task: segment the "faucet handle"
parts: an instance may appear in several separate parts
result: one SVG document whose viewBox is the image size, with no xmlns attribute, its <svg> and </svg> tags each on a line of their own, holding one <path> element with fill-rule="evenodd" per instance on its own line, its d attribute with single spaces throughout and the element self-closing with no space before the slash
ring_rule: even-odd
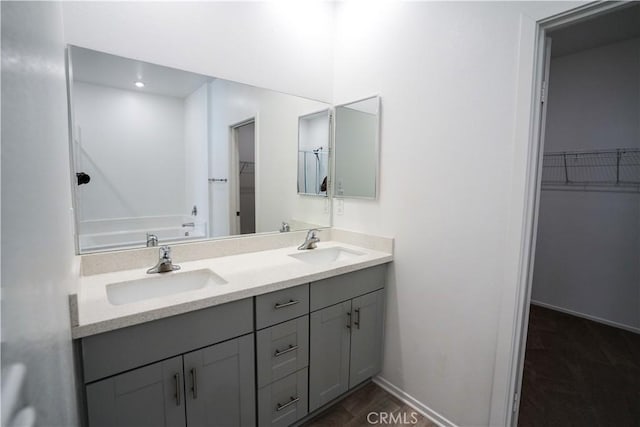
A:
<svg viewBox="0 0 640 427">
<path fill-rule="evenodd" d="M 169 246 L 165 245 L 166 246 L 161 246 L 159 249 L 160 254 L 160 258 L 165 259 L 171 259 L 171 249 Z"/>
<path fill-rule="evenodd" d="M 320 230 L 315 228 L 313 229 L 308 230 L 307 237 L 307 239 L 312 238 L 316 238 L 316 234 L 321 231 Z"/>
</svg>

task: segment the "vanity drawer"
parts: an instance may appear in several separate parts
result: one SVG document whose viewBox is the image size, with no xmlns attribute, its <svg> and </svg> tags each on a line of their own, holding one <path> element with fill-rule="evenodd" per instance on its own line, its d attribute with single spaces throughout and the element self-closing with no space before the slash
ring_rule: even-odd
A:
<svg viewBox="0 0 640 427">
<path fill-rule="evenodd" d="M 339 303 L 376 290 L 384 288 L 386 280 L 386 264 L 380 265 L 314 282 L 310 283 L 310 311 L 314 311 Z"/>
<path fill-rule="evenodd" d="M 83 338 L 81 344 L 85 384 L 96 380 L 180 354 L 253 332 L 253 306 L 251 298 L 241 300 L 182 314 Z"/>
<path fill-rule="evenodd" d="M 256 329 L 260 329 L 298 317 L 309 313 L 309 284 L 303 285 L 257 296 L 255 305 L 256 319 Z"/>
<path fill-rule="evenodd" d="M 297 372 L 279 380 L 258 390 L 258 421 L 259 427 L 274 426 L 287 426 L 304 417 L 308 412 L 308 370 L 305 368 Z"/>
<path fill-rule="evenodd" d="M 262 387 L 274 381 L 282 378 L 308 366 L 309 354 L 309 315 L 302 317 L 261 330 L 256 333 L 257 347 L 257 359 L 258 387 Z"/>
</svg>

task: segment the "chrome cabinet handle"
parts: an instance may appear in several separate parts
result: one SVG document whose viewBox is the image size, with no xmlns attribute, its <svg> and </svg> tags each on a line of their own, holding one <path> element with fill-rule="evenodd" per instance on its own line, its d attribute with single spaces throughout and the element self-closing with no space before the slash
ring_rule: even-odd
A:
<svg viewBox="0 0 640 427">
<path fill-rule="evenodd" d="M 196 368 L 193 368 L 190 370 L 192 385 L 191 389 L 192 393 L 193 399 L 197 399 L 197 377 Z"/>
<path fill-rule="evenodd" d="M 278 403 L 276 409 L 276 411 L 280 411 L 286 408 L 287 407 L 292 405 L 299 401 L 301 399 L 298 397 L 291 397 L 289 402 L 282 404 Z"/>
<path fill-rule="evenodd" d="M 289 302 L 283 303 L 276 303 L 274 307 L 276 309 L 278 309 L 286 307 L 297 304 L 301 301 L 298 300 L 290 300 Z"/>
<path fill-rule="evenodd" d="M 179 406 L 181 405 L 180 386 L 180 375 L 181 374 L 178 373 L 174 374 L 175 386 L 175 395 L 176 405 Z"/>
<path fill-rule="evenodd" d="M 347 329 L 351 329 L 351 312 L 347 312 L 346 314 L 348 318 L 346 326 Z"/>
<path fill-rule="evenodd" d="M 356 314 L 356 320 L 354 322 L 355 326 L 356 324 L 357 329 L 360 329 L 360 310 L 359 308 L 354 310 Z"/>
<path fill-rule="evenodd" d="M 300 347 L 297 345 L 288 345 L 290 346 L 286 349 L 281 351 L 276 349 L 275 353 L 274 354 L 275 357 L 278 357 L 282 355 L 298 349 Z"/>
</svg>

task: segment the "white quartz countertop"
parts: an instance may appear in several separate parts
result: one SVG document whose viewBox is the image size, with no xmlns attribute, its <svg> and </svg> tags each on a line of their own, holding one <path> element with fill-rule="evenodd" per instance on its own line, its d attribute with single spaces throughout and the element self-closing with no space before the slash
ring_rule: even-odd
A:
<svg viewBox="0 0 640 427">
<path fill-rule="evenodd" d="M 111 284 L 147 278 L 151 276 L 145 272 L 149 267 L 81 277 L 77 301 L 77 319 L 72 319 L 72 338 L 80 338 L 217 305 L 283 289 L 393 261 L 393 254 L 352 245 L 337 241 L 318 242 L 318 249 L 340 247 L 363 253 L 360 255 L 322 265 L 309 264 L 288 255 L 302 253 L 295 247 L 290 247 L 187 262 L 174 259 L 174 263 L 181 266 L 181 270 L 162 274 L 170 275 L 199 270 L 208 269 L 224 279 L 227 283 L 207 286 L 203 288 L 121 305 L 114 305 L 109 302 L 107 295 L 107 286 Z"/>
</svg>

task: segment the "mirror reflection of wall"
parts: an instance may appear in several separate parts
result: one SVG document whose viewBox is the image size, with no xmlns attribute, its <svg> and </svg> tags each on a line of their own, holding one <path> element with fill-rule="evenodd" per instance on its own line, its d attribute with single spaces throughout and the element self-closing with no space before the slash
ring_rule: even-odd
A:
<svg viewBox="0 0 640 427">
<path fill-rule="evenodd" d="M 326 196 L 329 168 L 330 115 L 329 110 L 325 110 L 308 115 L 299 118 L 298 143 L 298 193 L 302 194 Z"/>
<path fill-rule="evenodd" d="M 229 136 L 233 127 L 255 118 L 255 192 L 256 232 L 274 231 L 279 229 L 283 221 L 289 223 L 292 230 L 330 225 L 330 216 L 324 207 L 307 198 L 296 194 L 298 117 L 320 109 L 326 109 L 328 105 L 320 102 L 224 80 L 216 79 L 209 84 L 210 114 L 211 120 L 209 169 L 211 176 L 224 178 L 230 175 L 229 165 L 230 149 Z M 211 236 L 216 237 L 241 233 L 232 228 L 238 211 L 242 210 L 228 204 L 237 198 L 233 195 L 240 191 L 232 181 L 229 185 L 214 181 L 210 186 L 211 209 L 210 214 Z"/>
<path fill-rule="evenodd" d="M 377 195 L 378 150 L 379 138 L 379 96 L 335 107 L 335 196 L 376 199 Z"/>
<path fill-rule="evenodd" d="M 74 186 L 78 240 L 80 252 L 145 246 L 148 233 L 157 236 L 160 244 L 241 234 L 277 231 L 283 221 L 289 222 L 292 230 L 331 225 L 327 208 L 296 194 L 298 117 L 328 107 L 325 103 L 76 47 L 70 47 L 72 120 L 73 128 L 71 145 L 74 173 L 86 173 L 90 178 L 88 183 Z M 254 142 L 245 143 L 251 135 Z"/>
</svg>

